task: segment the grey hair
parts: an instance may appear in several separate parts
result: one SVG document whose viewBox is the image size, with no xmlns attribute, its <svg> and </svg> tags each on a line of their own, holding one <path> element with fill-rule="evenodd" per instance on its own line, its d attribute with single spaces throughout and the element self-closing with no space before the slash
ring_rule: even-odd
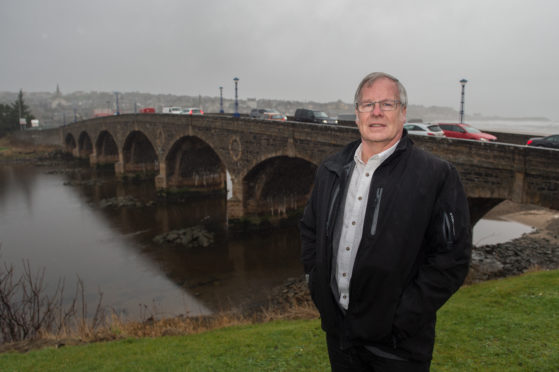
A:
<svg viewBox="0 0 559 372">
<path fill-rule="evenodd" d="M 401 82 L 395 77 L 389 74 L 382 72 L 373 72 L 364 77 L 357 89 L 355 94 L 354 101 L 355 105 L 360 101 L 361 95 L 361 91 L 363 87 L 372 85 L 377 79 L 383 78 L 387 78 L 391 80 L 396 83 L 398 89 L 399 95 L 399 99 L 401 103 L 402 108 L 407 108 L 407 93 L 405 88 Z"/>
</svg>

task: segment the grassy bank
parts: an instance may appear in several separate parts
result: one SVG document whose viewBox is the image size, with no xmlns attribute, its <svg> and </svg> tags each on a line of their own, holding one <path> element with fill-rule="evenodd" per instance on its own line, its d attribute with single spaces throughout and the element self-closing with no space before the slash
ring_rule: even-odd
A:
<svg viewBox="0 0 559 372">
<path fill-rule="evenodd" d="M 0 367 L 2 371 L 179 371 L 325 371 L 329 369 L 323 334 L 317 319 L 307 320 L 275 321 L 262 324 L 236 326 L 190 335 L 132 339 L 32 351 L 24 354 L 6 353 L 0 355 Z M 559 361 L 559 270 L 537 272 L 517 277 L 486 282 L 462 288 L 440 311 L 437 329 L 438 334 L 432 371 L 556 371 Z"/>
</svg>

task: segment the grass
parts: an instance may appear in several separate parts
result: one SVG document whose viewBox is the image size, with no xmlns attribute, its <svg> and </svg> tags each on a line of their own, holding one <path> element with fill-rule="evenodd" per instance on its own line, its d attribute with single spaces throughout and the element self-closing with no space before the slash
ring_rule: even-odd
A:
<svg viewBox="0 0 559 372">
<path fill-rule="evenodd" d="M 481 283 L 463 288 L 438 312 L 437 338 L 433 370 L 444 371 L 557 371 L 559 366 L 559 270 L 538 272 L 517 277 Z"/>
<path fill-rule="evenodd" d="M 0 354 L 1 371 L 207 371 L 325 371 L 329 368 L 324 336 L 317 319 L 306 320 L 278 320 L 262 324 L 240 325 L 190 335 L 136 338 L 30 351 L 24 354 L 11 352 Z M 536 272 L 517 277 L 486 282 L 464 287 L 438 312 L 437 339 L 431 371 L 557 371 L 559 362 L 559 270 Z"/>
</svg>

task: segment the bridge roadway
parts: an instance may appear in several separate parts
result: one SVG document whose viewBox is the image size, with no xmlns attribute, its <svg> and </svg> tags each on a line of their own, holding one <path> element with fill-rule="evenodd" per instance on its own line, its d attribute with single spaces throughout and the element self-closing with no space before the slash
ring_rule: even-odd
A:
<svg viewBox="0 0 559 372">
<path fill-rule="evenodd" d="M 164 190 L 224 190 L 229 174 L 232 186 L 232 196 L 227 202 L 228 218 L 239 218 L 250 216 L 283 216 L 303 207 L 311 190 L 316 169 L 322 160 L 360 136 L 355 127 L 287 122 L 279 122 L 214 115 L 195 116 L 164 114 L 127 114 L 80 121 L 60 128 L 59 138 L 65 149 L 77 157 L 88 159 L 92 165 L 114 163 L 116 175 L 153 175 L 157 189 Z M 559 209 L 559 151 L 500 143 L 489 143 L 443 138 L 439 139 L 414 136 L 413 140 L 419 146 L 453 163 L 459 171 L 468 196 L 473 223 L 480 218 L 495 205 L 505 199 Z"/>
</svg>

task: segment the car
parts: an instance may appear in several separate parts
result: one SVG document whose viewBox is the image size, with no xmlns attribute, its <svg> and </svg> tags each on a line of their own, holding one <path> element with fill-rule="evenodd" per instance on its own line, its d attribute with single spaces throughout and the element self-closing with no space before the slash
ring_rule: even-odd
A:
<svg viewBox="0 0 559 372">
<path fill-rule="evenodd" d="M 288 120 L 286 116 L 279 113 L 272 113 L 268 112 L 262 114 L 261 119 L 266 120 L 284 121 Z"/>
<path fill-rule="evenodd" d="M 183 110 L 182 108 L 178 107 L 163 107 L 162 112 L 162 113 L 175 114 L 181 114 Z"/>
<path fill-rule="evenodd" d="M 443 131 L 446 137 L 453 138 L 476 140 L 487 142 L 488 141 L 495 141 L 498 139 L 493 135 L 483 132 L 476 128 L 470 126 L 470 125 L 462 123 L 438 123 L 439 126 Z"/>
<path fill-rule="evenodd" d="M 294 117 L 296 121 L 316 123 L 327 124 L 337 124 L 338 120 L 330 117 L 325 113 L 321 111 L 299 108 L 301 109 L 296 109 Z"/>
<path fill-rule="evenodd" d="M 545 137 L 537 137 L 531 138 L 527 141 L 526 145 L 528 146 L 539 147 L 551 148 L 555 149 L 559 149 L 559 134 L 554 134 L 556 135 L 552 135 Z"/>
<path fill-rule="evenodd" d="M 437 124 L 425 123 L 407 123 L 403 125 L 405 130 L 406 129 L 409 134 L 427 136 L 441 137 L 445 137 L 445 135 L 441 128 Z"/>
<path fill-rule="evenodd" d="M 279 112 L 278 111 L 274 109 L 265 108 L 262 108 L 258 109 L 252 109 L 249 116 L 252 118 L 261 119 L 264 114 L 268 113 L 279 114 Z"/>
<path fill-rule="evenodd" d="M 182 110 L 181 114 L 190 115 L 203 115 L 204 113 L 202 109 L 198 108 L 186 108 Z"/>
</svg>

